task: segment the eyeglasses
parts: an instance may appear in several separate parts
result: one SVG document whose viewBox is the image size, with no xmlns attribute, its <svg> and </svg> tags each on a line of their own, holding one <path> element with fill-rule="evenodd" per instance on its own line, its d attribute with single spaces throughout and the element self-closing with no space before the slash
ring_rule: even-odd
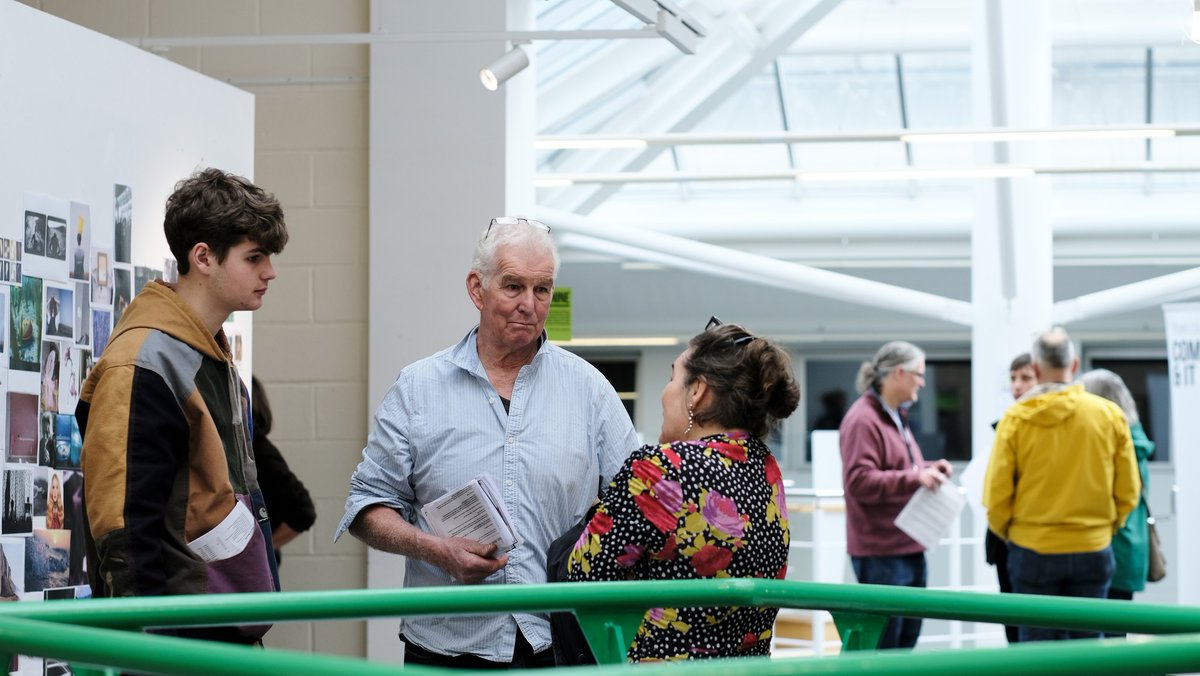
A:
<svg viewBox="0 0 1200 676">
<path fill-rule="evenodd" d="M 746 335 L 732 340 L 733 345 L 738 346 L 746 344 L 754 340 L 756 336 L 748 334 Z M 711 316 L 705 327 L 705 331 L 708 331 L 723 325 L 723 322 L 714 316 Z"/>
<path fill-rule="evenodd" d="M 498 225 L 504 226 L 515 225 L 522 223 L 543 230 L 547 233 L 551 233 L 551 227 L 537 220 L 520 217 L 497 217 L 491 219 L 488 229 L 485 233 L 484 240 L 489 235 L 492 228 Z"/>
</svg>

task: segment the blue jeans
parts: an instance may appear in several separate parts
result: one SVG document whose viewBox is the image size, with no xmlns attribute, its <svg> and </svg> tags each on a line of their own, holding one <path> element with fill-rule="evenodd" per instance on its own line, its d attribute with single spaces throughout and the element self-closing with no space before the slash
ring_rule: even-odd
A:
<svg viewBox="0 0 1200 676">
<path fill-rule="evenodd" d="M 926 559 L 923 553 L 902 556 L 851 557 L 852 566 L 859 583 L 898 586 L 925 587 L 927 583 Z M 891 617 L 885 627 L 877 649 L 910 648 L 915 646 L 921 630 L 922 619 L 909 617 Z"/>
<path fill-rule="evenodd" d="M 1009 542 L 1008 568 L 1014 592 L 1027 594 L 1050 595 L 1091 598 L 1106 598 L 1115 563 L 1111 547 L 1092 552 L 1057 554 L 1041 554 Z M 1099 632 L 1043 628 L 1022 626 L 1020 630 L 1020 641 L 1058 640 L 1099 637 Z"/>
</svg>

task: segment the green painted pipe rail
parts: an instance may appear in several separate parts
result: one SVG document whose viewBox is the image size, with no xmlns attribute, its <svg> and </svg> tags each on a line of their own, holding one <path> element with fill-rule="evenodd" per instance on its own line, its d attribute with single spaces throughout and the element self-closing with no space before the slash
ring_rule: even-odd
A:
<svg viewBox="0 0 1200 676">
<path fill-rule="evenodd" d="M 1200 668 L 1200 633 L 1167 637 L 1155 637 L 1136 642 L 1101 640 L 1016 645 L 1010 648 L 931 652 L 888 651 L 829 658 L 699 660 L 683 664 L 609 665 L 575 668 L 581 676 L 628 676 L 634 668 L 638 676 L 774 676 L 786 674 L 886 674 L 921 676 L 955 676 L 966 673 L 978 676 L 1089 674 L 1141 674 L 1190 672 Z M 325 676 L 334 674 L 436 676 L 450 670 L 378 664 L 358 659 L 199 642 L 176 638 L 0 616 L 0 652 L 54 656 L 69 661 L 78 676 L 109 673 L 109 667 L 183 676 L 290 674 L 301 676 Z"/>
<path fill-rule="evenodd" d="M 1040 596 L 989 594 L 868 585 L 845 585 L 770 580 L 730 579 L 657 582 L 571 583 L 548 585 L 494 585 L 407 589 L 330 591 L 57 601 L 49 604 L 0 604 L 0 617 L 118 629 L 260 623 L 437 614 L 442 615 L 575 610 L 601 663 L 620 663 L 646 609 L 653 607 L 744 605 L 830 610 L 842 636 L 844 650 L 872 649 L 888 616 L 897 615 L 1094 630 L 1162 634 L 1200 632 L 1200 608 Z"/>
</svg>

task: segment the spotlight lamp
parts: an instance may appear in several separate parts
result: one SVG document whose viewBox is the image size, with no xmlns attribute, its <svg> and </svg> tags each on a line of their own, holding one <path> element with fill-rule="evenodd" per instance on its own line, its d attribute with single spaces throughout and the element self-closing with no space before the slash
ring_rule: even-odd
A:
<svg viewBox="0 0 1200 676">
<path fill-rule="evenodd" d="M 528 55 L 517 45 L 480 71 L 480 80 L 484 87 L 490 91 L 496 91 L 499 86 L 526 68 L 529 64 Z"/>
</svg>

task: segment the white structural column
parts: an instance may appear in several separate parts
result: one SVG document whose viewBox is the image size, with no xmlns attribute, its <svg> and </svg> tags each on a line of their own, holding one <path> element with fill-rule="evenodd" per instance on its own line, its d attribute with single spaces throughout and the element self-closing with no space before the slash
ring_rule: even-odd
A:
<svg viewBox="0 0 1200 676">
<path fill-rule="evenodd" d="M 1048 326 L 1051 317 L 1053 272 L 1052 235 L 1044 177 L 981 181 L 977 188 L 972 234 L 972 299 L 974 319 L 972 334 L 972 458 L 963 478 L 975 516 L 975 534 L 982 537 L 986 523 L 980 502 L 982 482 L 994 435 L 991 426 L 1011 400 L 1008 390 L 1008 364 L 1018 353 L 1028 350 L 1035 334 Z M 1051 58 L 1046 6 L 1038 0 L 976 0 L 972 79 L 975 124 L 985 127 L 1044 127 L 1050 124 Z M 1034 144 L 998 144 L 982 146 L 986 163 L 1031 163 L 1038 158 L 1029 156 Z M 976 569 L 981 585 L 995 579 L 995 571 L 985 565 L 980 549 Z"/>
<path fill-rule="evenodd" d="M 368 394 L 372 412 L 403 366 L 457 342 L 479 318 L 464 288 L 476 238 L 494 215 L 528 213 L 533 203 L 534 64 L 491 93 L 480 86 L 479 71 L 511 48 L 505 41 L 379 42 L 370 47 L 370 230 Z M 395 33 L 496 33 L 532 29 L 533 3 L 528 0 L 466 0 L 416 3 L 399 0 L 373 1 L 372 31 Z M 368 658 L 396 662 L 402 657 L 395 619 L 370 621 L 368 632 Z M 373 588 L 402 586 L 403 559 L 373 551 L 368 556 L 368 586 Z"/>
</svg>

